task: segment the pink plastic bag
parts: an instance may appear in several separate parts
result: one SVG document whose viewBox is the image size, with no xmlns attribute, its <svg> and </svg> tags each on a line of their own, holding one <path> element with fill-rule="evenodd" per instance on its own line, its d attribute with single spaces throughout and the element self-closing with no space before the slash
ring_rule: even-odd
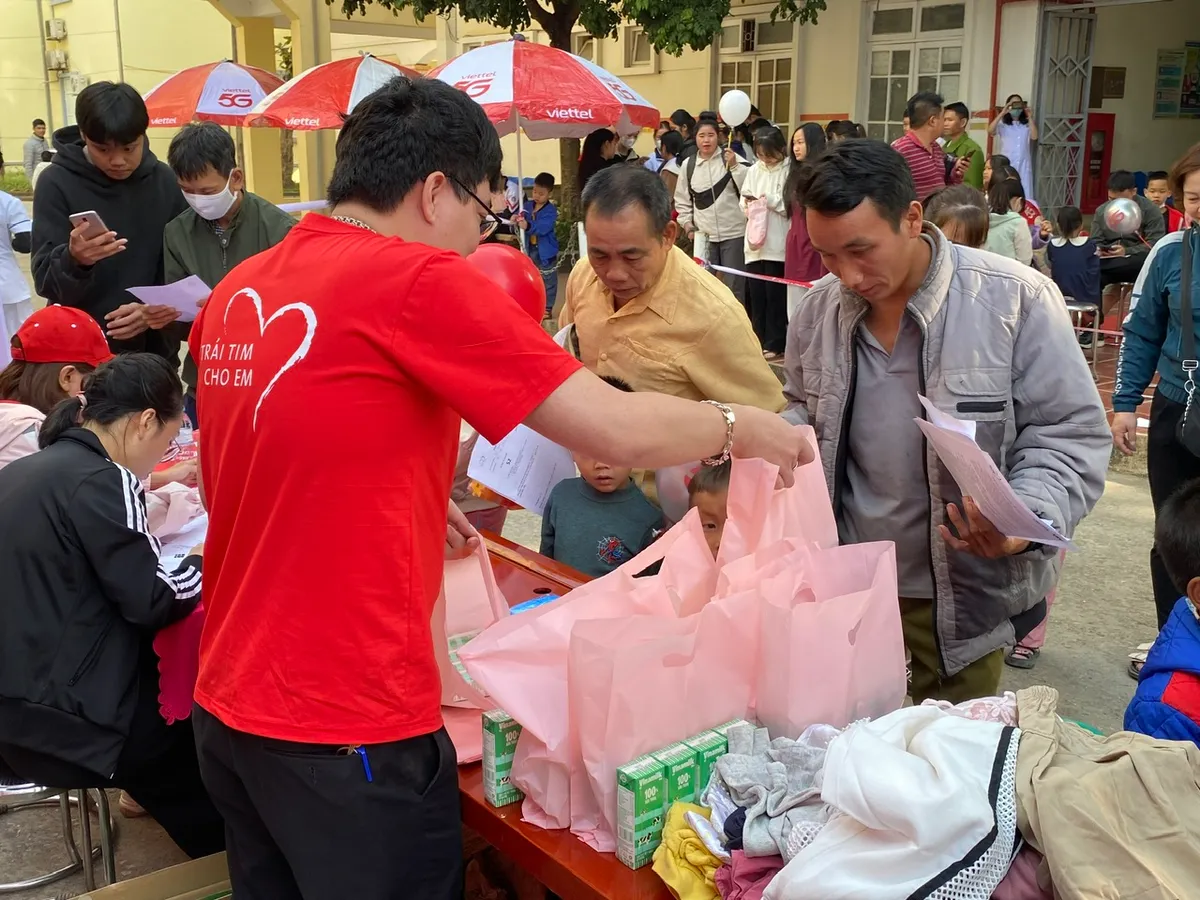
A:
<svg viewBox="0 0 1200 900">
<path fill-rule="evenodd" d="M 810 426 L 800 426 L 817 456 L 817 460 L 795 469 L 795 482 L 791 488 L 776 490 L 778 469 L 762 460 L 734 459 L 732 468 L 728 501 L 728 515 L 718 556 L 719 566 L 752 554 L 785 538 L 790 538 L 824 547 L 835 547 L 838 542 L 837 528 L 813 430 Z"/>
<path fill-rule="evenodd" d="M 820 723 L 841 727 L 864 717 L 874 718 L 901 707 L 906 693 L 905 655 L 899 608 L 894 544 L 881 542 L 822 549 L 806 547 L 786 553 L 786 543 L 780 546 L 778 573 L 764 578 L 758 588 L 762 601 L 756 695 L 756 715 L 774 736 L 797 738 L 808 725 Z"/>
<path fill-rule="evenodd" d="M 465 668 L 455 663 L 464 644 L 494 623 L 509 616 L 509 607 L 496 582 L 486 549 L 481 542 L 473 554 L 463 559 L 445 561 L 443 581 L 431 620 L 431 626 L 442 685 L 442 705 L 463 708 L 490 709 L 495 707 L 485 692 L 467 678 Z"/>
<path fill-rule="evenodd" d="M 475 709 L 464 709 L 452 707 L 443 707 L 442 712 L 444 725 L 456 751 L 458 766 L 481 760 L 483 744 L 482 721 L 483 710 Z"/>
<path fill-rule="evenodd" d="M 187 617 L 166 627 L 158 632 L 153 641 L 153 648 L 158 657 L 160 715 L 169 724 L 185 719 L 192 713 L 194 690 L 198 675 L 199 648 L 205 615 L 202 601 Z"/>
<path fill-rule="evenodd" d="M 693 511 L 644 552 L 610 574 L 573 590 L 559 600 L 498 622 L 460 651 L 460 658 L 473 679 L 487 691 L 495 707 L 502 708 L 524 727 L 513 763 L 512 782 L 527 794 L 522 817 L 543 828 L 567 828 L 570 823 L 570 769 L 567 671 L 570 636 L 577 621 L 646 615 L 671 619 L 702 607 L 712 596 L 715 583 L 715 564 L 705 542 L 697 513 Z M 660 575 L 636 579 L 632 576 L 663 559 Z"/>
<path fill-rule="evenodd" d="M 570 802 L 572 832 L 601 853 L 616 850 L 616 768 L 643 754 L 663 748 L 728 720 L 745 717 L 752 705 L 757 652 L 759 598 L 751 593 L 707 605 L 696 615 L 683 619 L 628 618 L 577 623 L 571 636 L 568 668 L 572 758 Z"/>
<path fill-rule="evenodd" d="M 760 250 L 766 242 L 768 229 L 769 209 L 765 199 L 759 198 L 747 203 L 747 225 L 745 234 L 747 245 L 753 250 Z"/>
</svg>

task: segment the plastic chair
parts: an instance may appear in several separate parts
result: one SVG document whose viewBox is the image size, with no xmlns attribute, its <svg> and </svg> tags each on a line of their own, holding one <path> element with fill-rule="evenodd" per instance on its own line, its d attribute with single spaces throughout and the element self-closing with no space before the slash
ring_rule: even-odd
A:
<svg viewBox="0 0 1200 900">
<path fill-rule="evenodd" d="M 116 883 L 115 849 L 116 823 L 113 818 L 107 796 L 101 788 L 91 791 L 85 789 L 69 790 L 41 786 L 21 781 L 0 761 L 0 815 L 33 808 L 59 805 L 65 848 L 70 861 L 54 871 L 19 881 L 0 883 L 0 894 L 12 893 L 51 884 L 83 869 L 86 891 L 96 889 L 93 861 L 101 857 L 107 884 Z M 93 796 L 99 815 L 100 846 L 92 846 L 89 793 Z M 75 841 L 71 806 L 79 808 L 83 846 L 90 850 L 84 860 Z"/>
</svg>

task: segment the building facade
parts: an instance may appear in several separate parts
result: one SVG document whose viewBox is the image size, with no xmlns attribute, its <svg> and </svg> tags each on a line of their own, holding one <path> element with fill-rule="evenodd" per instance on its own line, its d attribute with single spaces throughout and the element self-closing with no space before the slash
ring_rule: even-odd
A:
<svg viewBox="0 0 1200 900">
<path fill-rule="evenodd" d="M 919 90 L 932 89 L 972 109 L 971 135 L 985 147 L 991 111 L 1015 92 L 1033 104 L 1044 137 L 1038 151 L 1036 194 L 1058 204 L 1075 198 L 1098 141 L 1108 168 L 1163 169 L 1200 136 L 1200 119 L 1185 103 L 1177 115 L 1163 114 L 1161 56 L 1178 50 L 1200 84 L 1200 0 L 1096 0 L 1092 3 L 1043 0 L 830 0 L 814 26 L 770 20 L 774 2 L 735 1 L 711 47 L 674 56 L 654 51 L 640 27 L 623 22 L 614 38 L 595 39 L 577 26 L 572 49 L 616 74 L 668 115 L 675 109 L 714 109 L 721 94 L 734 87 L 745 90 L 765 115 L 788 131 L 803 122 L 848 118 L 864 124 L 870 136 L 890 140 L 900 135 L 906 99 Z M 0 148 L 10 165 L 18 161 L 33 117 L 45 118 L 52 128 L 73 122 L 74 97 L 88 82 L 122 78 L 144 91 L 181 68 L 228 57 L 275 69 L 274 44 L 291 35 L 295 69 L 365 51 L 420 69 L 510 35 L 455 16 L 421 22 L 378 9 L 349 21 L 322 0 L 0 0 Z M 304 196 L 319 196 L 333 159 L 332 134 L 301 136 L 297 152 Z M 248 128 L 244 137 L 253 180 L 272 181 L 270 157 L 278 154 L 278 134 Z M 560 175 L 558 143 L 522 141 L 525 175 L 545 170 Z M 1098 112 L 1112 117 L 1104 135 L 1089 134 L 1089 117 Z M 174 131 L 157 128 L 150 133 L 154 150 L 162 155 Z M 507 158 L 515 159 L 515 135 L 503 139 Z M 546 34 L 531 28 L 525 38 L 547 44 Z M 643 134 L 637 149 L 651 153 L 652 139 Z"/>
</svg>

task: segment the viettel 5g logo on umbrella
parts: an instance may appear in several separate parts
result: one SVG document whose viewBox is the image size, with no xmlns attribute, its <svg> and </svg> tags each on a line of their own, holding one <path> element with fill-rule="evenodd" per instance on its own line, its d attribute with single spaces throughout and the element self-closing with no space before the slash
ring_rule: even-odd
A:
<svg viewBox="0 0 1200 900">
<path fill-rule="evenodd" d="M 254 99 L 249 89 L 232 88 L 222 91 L 217 99 L 218 106 L 234 109 L 250 109 L 254 104 Z"/>
<path fill-rule="evenodd" d="M 495 77 L 495 73 L 487 73 L 476 76 L 469 76 L 455 83 L 454 87 L 462 91 L 473 99 L 477 99 L 487 93 L 490 89 Z"/>
</svg>

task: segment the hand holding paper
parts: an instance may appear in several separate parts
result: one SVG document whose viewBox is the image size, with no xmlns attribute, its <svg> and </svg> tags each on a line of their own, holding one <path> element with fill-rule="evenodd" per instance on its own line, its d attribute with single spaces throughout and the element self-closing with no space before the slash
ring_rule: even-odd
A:
<svg viewBox="0 0 1200 900">
<path fill-rule="evenodd" d="M 194 320 L 201 302 L 210 297 L 211 289 L 197 276 L 193 275 L 179 281 L 166 285 L 145 286 L 127 288 L 128 292 L 150 307 L 168 307 L 178 312 L 178 320 L 189 323 Z"/>
<path fill-rule="evenodd" d="M 971 497 L 963 496 L 963 513 L 952 503 L 947 505 L 947 514 L 958 535 L 954 535 L 948 526 L 939 524 L 939 530 L 946 542 L 954 549 L 990 559 L 995 559 L 1023 552 L 1031 543 L 1027 540 L 1007 537 L 997 530 L 993 524 L 985 518 Z"/>
<path fill-rule="evenodd" d="M 974 423 L 960 421 L 937 409 L 926 398 L 920 397 L 929 419 L 915 421 L 966 498 L 967 518 L 965 522 L 956 508 L 951 515 L 951 521 L 959 532 L 957 543 L 948 537 L 949 529 L 943 529 L 943 534 L 957 550 L 960 543 L 967 543 L 971 551 L 992 559 L 1004 555 L 996 538 L 1075 549 L 1073 544 L 1050 523 L 1038 517 L 1016 494 L 991 457 L 975 443 Z M 1008 544 L 1009 552 L 1018 552 L 1026 548 L 1012 549 L 1018 544 Z M 971 522 L 970 507 L 975 508 L 975 523 Z"/>
</svg>

